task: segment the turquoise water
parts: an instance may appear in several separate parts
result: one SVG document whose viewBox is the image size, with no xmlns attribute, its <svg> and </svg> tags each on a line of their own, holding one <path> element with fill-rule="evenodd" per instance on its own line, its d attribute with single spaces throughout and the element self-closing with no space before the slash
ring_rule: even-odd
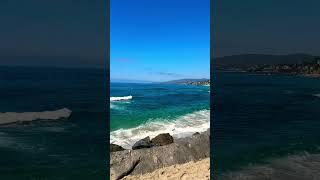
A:
<svg viewBox="0 0 320 180">
<path fill-rule="evenodd" d="M 124 97 L 125 100 L 117 101 L 111 100 L 110 104 L 111 110 L 110 127 L 111 125 L 111 143 L 115 143 L 130 148 L 133 142 L 147 136 L 154 136 L 160 133 L 167 132 L 177 137 L 186 136 L 198 131 L 203 131 L 209 128 L 209 106 L 210 98 L 209 87 L 203 86 L 176 85 L 147 83 L 143 84 L 126 83 L 111 83 L 110 93 L 111 98 L 119 98 Z M 126 96 L 132 96 L 132 99 L 125 99 Z"/>
<path fill-rule="evenodd" d="M 276 158 L 285 157 L 291 154 L 299 154 L 305 151 L 312 153 L 319 153 L 320 140 L 320 79 L 294 76 L 276 75 L 259 75 L 243 73 L 229 73 L 217 72 L 214 84 L 214 104 L 215 108 L 212 122 L 214 126 L 214 139 L 211 147 L 215 156 L 215 162 L 216 172 L 220 173 L 228 171 L 239 170 L 249 165 L 255 165 L 268 163 L 268 161 Z"/>
</svg>

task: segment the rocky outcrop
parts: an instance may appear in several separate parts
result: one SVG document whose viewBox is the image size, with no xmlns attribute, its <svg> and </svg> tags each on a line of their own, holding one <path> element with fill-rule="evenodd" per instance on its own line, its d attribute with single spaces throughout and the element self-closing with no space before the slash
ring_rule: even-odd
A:
<svg viewBox="0 0 320 180">
<path fill-rule="evenodd" d="M 149 136 L 136 142 L 132 147 L 133 150 L 147 148 L 149 148 L 153 146 L 152 141 L 151 143 L 150 138 Z"/>
<path fill-rule="evenodd" d="M 124 175 L 131 175 L 144 174 L 155 170 L 160 168 L 169 166 L 177 164 L 181 164 L 192 161 L 197 161 L 206 158 L 210 157 L 210 130 L 208 129 L 207 131 L 193 136 L 179 139 L 174 139 L 174 143 L 162 146 L 155 146 L 151 148 L 146 148 L 134 150 L 128 150 L 113 152 L 110 155 L 110 165 L 111 179 L 119 179 Z"/>
<path fill-rule="evenodd" d="M 167 145 L 173 143 L 174 141 L 173 137 L 168 133 L 163 133 L 165 134 L 160 134 L 156 136 L 156 137 L 151 140 L 152 144 L 159 146 Z"/>
<path fill-rule="evenodd" d="M 122 151 L 125 150 L 124 148 L 118 145 L 114 144 L 110 144 L 110 152 Z"/>
</svg>

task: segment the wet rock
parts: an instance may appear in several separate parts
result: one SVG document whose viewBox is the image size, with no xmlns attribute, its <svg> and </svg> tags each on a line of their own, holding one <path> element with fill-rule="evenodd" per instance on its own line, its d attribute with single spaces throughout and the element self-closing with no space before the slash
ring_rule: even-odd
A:
<svg viewBox="0 0 320 180">
<path fill-rule="evenodd" d="M 110 152 L 122 151 L 125 150 L 124 148 L 118 145 L 114 144 L 110 144 Z"/>
<path fill-rule="evenodd" d="M 197 136 L 201 134 L 198 132 L 195 133 L 191 136 Z"/>
<path fill-rule="evenodd" d="M 136 142 L 132 147 L 133 150 L 147 148 L 149 148 L 153 146 L 152 141 L 151 143 L 150 138 L 149 136 Z"/>
<path fill-rule="evenodd" d="M 174 142 L 174 140 L 172 136 L 168 133 L 163 133 L 165 134 L 160 134 L 156 136 L 156 137 L 151 140 L 151 142 L 155 145 L 161 146 L 170 144 Z"/>
</svg>

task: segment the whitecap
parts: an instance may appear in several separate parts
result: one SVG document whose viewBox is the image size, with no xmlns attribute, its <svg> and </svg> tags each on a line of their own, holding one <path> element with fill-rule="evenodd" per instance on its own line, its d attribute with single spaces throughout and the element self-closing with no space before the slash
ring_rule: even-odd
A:
<svg viewBox="0 0 320 180">
<path fill-rule="evenodd" d="M 52 111 L 32 112 L 10 112 L 0 113 L 0 125 L 7 124 L 9 124 L 19 122 L 30 122 L 36 120 L 57 120 L 63 118 L 68 118 L 71 114 L 72 111 L 66 108 L 62 108 L 62 109 Z"/>
<path fill-rule="evenodd" d="M 130 94 L 130 96 L 116 97 L 110 97 L 110 101 L 112 102 L 115 101 L 122 101 L 131 100 L 133 98 Z"/>
<path fill-rule="evenodd" d="M 320 98 L 320 93 L 316 94 L 313 94 L 313 96 Z"/>
</svg>

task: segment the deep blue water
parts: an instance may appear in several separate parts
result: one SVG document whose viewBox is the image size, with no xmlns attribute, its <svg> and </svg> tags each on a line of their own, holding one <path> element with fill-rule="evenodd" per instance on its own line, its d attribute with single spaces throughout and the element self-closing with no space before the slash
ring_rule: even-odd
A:
<svg viewBox="0 0 320 180">
<path fill-rule="evenodd" d="M 34 122 L 28 125 L 20 125 L 0 126 L 0 171 L 1 179 L 96 179 L 102 179 L 105 177 L 106 131 L 106 108 L 105 101 L 106 97 L 104 73 L 102 69 L 73 69 L 51 68 L 11 67 L 0 67 L 0 112 L 38 112 L 48 110 L 48 111 L 67 108 L 73 111 L 69 120 L 47 121 L 42 121 Z"/>
<path fill-rule="evenodd" d="M 228 171 L 237 170 L 247 166 L 266 162 L 271 159 L 286 156 L 290 154 L 298 154 L 304 151 L 316 153 L 319 152 L 320 138 L 320 79 L 294 76 L 274 75 L 256 75 L 244 73 L 231 73 L 217 72 L 213 90 L 214 96 L 212 100 L 214 104 L 212 124 L 214 128 L 214 135 L 211 147 L 215 156 L 214 161 L 217 173 Z"/>
<path fill-rule="evenodd" d="M 170 84 L 152 83 L 111 83 L 110 93 L 112 98 L 121 97 L 132 96 L 132 99 L 121 101 L 112 101 L 110 105 L 111 109 L 110 125 L 111 127 L 111 142 L 130 148 L 130 145 L 136 141 L 147 136 L 155 136 L 161 133 L 169 133 L 178 137 L 182 136 L 186 136 L 197 131 L 205 131 L 209 126 L 209 118 L 210 114 L 209 107 L 210 98 L 209 87 L 201 86 L 179 85 Z"/>
</svg>

